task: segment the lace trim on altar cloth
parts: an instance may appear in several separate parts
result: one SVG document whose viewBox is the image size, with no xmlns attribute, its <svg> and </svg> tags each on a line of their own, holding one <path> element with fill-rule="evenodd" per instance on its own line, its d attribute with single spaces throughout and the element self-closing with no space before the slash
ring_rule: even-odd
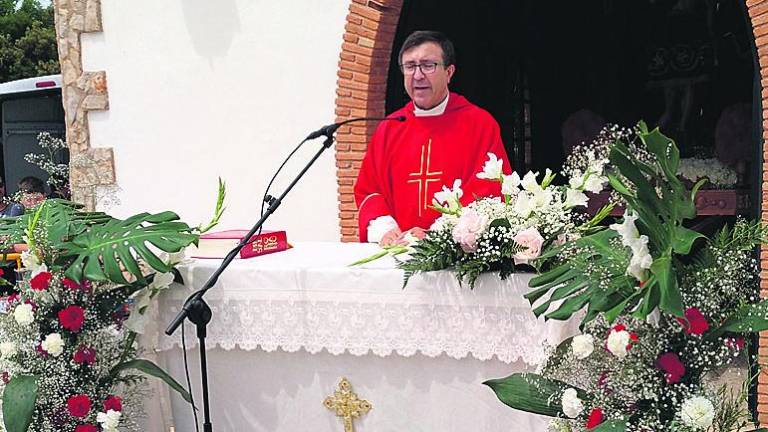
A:
<svg viewBox="0 0 768 432">
<path fill-rule="evenodd" d="M 334 355 L 346 353 L 357 356 L 372 354 L 383 357 L 395 354 L 408 357 L 418 353 L 428 357 L 448 356 L 457 360 L 468 356 L 485 361 L 495 357 L 501 362 L 512 363 L 520 360 L 534 366 L 542 362 L 550 349 L 564 339 L 577 333 L 578 321 L 565 322 L 536 319 L 528 308 L 418 304 L 345 303 L 260 300 L 243 300 L 209 300 L 214 319 L 208 328 L 207 343 L 209 348 L 217 346 L 226 350 L 234 349 L 251 350 L 258 348 L 271 352 L 281 349 L 288 352 L 295 352 L 303 349 L 312 354 L 325 350 Z M 154 331 L 143 340 L 160 350 L 168 350 L 180 346 L 180 331 L 171 338 Z M 159 323 L 169 323 L 179 310 L 178 306 L 168 304 L 157 317 Z M 188 345 L 197 344 L 193 331 L 187 337 Z"/>
</svg>

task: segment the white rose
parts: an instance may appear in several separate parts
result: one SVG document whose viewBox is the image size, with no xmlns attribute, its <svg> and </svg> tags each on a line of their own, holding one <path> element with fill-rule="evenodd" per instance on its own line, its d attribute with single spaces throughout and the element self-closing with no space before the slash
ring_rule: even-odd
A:
<svg viewBox="0 0 768 432">
<path fill-rule="evenodd" d="M 118 432 L 117 427 L 120 421 L 121 413 L 113 410 L 109 410 L 105 413 L 101 412 L 97 413 L 97 422 L 101 424 L 102 430 L 105 432 Z"/>
<path fill-rule="evenodd" d="M 628 352 L 628 346 L 630 342 L 630 334 L 625 330 L 612 330 L 609 335 L 607 341 L 607 350 L 620 359 L 624 359 Z"/>
<path fill-rule="evenodd" d="M 561 399 L 562 403 L 562 410 L 565 415 L 570 418 L 577 418 L 584 408 L 582 401 L 578 397 L 577 392 L 574 388 L 570 388 L 565 390 Z"/>
<path fill-rule="evenodd" d="M 2 342 L 0 345 L 0 358 L 6 359 L 12 356 L 17 353 L 17 348 L 15 342 Z"/>
<path fill-rule="evenodd" d="M 691 427 L 703 430 L 708 429 L 712 424 L 715 414 L 713 405 L 707 398 L 700 396 L 696 396 L 685 401 L 681 406 L 680 417 L 685 424 Z"/>
<path fill-rule="evenodd" d="M 46 336 L 41 345 L 42 349 L 50 355 L 54 357 L 57 357 L 63 353 L 64 341 L 59 333 L 53 333 Z"/>
<path fill-rule="evenodd" d="M 571 344 L 571 348 L 573 353 L 576 358 L 580 359 L 584 359 L 588 357 L 594 350 L 594 339 L 592 335 L 587 334 L 584 334 L 573 337 Z"/>
<path fill-rule="evenodd" d="M 34 321 L 34 317 L 32 305 L 28 304 L 18 304 L 14 310 L 14 318 L 19 325 L 26 325 L 30 324 Z"/>
</svg>

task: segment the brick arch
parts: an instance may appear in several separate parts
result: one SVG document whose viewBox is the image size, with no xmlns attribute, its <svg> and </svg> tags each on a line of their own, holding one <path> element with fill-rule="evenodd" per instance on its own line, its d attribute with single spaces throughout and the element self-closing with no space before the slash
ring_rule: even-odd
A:
<svg viewBox="0 0 768 432">
<path fill-rule="evenodd" d="M 385 116 L 386 88 L 390 57 L 403 0 L 351 0 L 346 22 L 339 63 L 336 108 L 337 120 L 361 116 Z M 342 128 L 337 135 L 336 158 L 341 236 L 342 241 L 358 241 L 356 208 L 352 189 L 368 142 L 375 127 L 374 123 Z M 762 139 L 763 159 L 761 219 L 768 224 L 768 162 L 768 148 L 764 145 L 768 137 L 768 75 L 768 0 L 745 0 L 752 26 L 759 59 L 762 93 Z M 758 410 L 761 423 L 768 424 L 768 367 L 759 376 L 758 397 Z M 761 253 L 761 296 L 768 298 L 768 247 L 763 247 Z M 759 361 L 763 366 L 768 365 L 768 331 L 760 335 Z"/>
<path fill-rule="evenodd" d="M 335 113 L 338 121 L 353 117 L 380 117 L 385 115 L 386 88 L 392 44 L 395 36 L 403 0 L 352 0 L 346 20 L 338 73 L 336 106 Z M 369 140 L 376 126 L 376 122 L 362 122 L 351 126 L 340 128 L 337 134 L 336 159 L 341 237 L 342 241 L 358 241 L 357 212 L 352 189 Z"/>
</svg>

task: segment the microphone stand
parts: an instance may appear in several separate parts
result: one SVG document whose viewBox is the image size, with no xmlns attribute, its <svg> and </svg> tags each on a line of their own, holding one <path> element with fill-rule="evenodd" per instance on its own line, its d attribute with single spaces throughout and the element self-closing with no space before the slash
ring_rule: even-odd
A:
<svg viewBox="0 0 768 432">
<path fill-rule="evenodd" d="M 334 140 L 333 133 L 335 129 L 324 134 L 326 138 L 321 147 L 307 164 L 279 197 L 269 199 L 269 206 L 264 214 L 244 237 L 237 246 L 228 253 L 220 265 L 201 288 L 187 298 L 182 309 L 165 330 L 166 335 L 171 336 L 187 317 L 196 326 L 200 352 L 200 363 L 202 383 L 204 417 L 203 432 L 212 432 L 213 428 L 210 419 L 210 406 L 208 388 L 207 363 L 205 344 L 207 333 L 207 324 L 211 321 L 212 311 L 203 298 L 207 291 L 215 285 L 219 277 L 246 244 L 248 244 L 252 236 L 261 228 L 264 223 L 278 208 L 286 196 L 326 149 L 330 148 Z"/>
</svg>

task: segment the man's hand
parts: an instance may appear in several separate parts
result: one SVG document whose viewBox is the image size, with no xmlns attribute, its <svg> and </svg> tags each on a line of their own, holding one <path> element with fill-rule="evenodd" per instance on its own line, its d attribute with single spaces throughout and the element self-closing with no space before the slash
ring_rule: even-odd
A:
<svg viewBox="0 0 768 432">
<path fill-rule="evenodd" d="M 386 246 L 390 246 L 398 244 L 401 244 L 402 240 L 403 232 L 397 227 L 385 233 L 380 240 L 379 245 L 383 247 Z"/>
<path fill-rule="evenodd" d="M 419 240 L 421 240 L 425 238 L 427 230 L 424 229 L 420 227 L 413 227 L 406 232 L 409 233 Z"/>
</svg>

